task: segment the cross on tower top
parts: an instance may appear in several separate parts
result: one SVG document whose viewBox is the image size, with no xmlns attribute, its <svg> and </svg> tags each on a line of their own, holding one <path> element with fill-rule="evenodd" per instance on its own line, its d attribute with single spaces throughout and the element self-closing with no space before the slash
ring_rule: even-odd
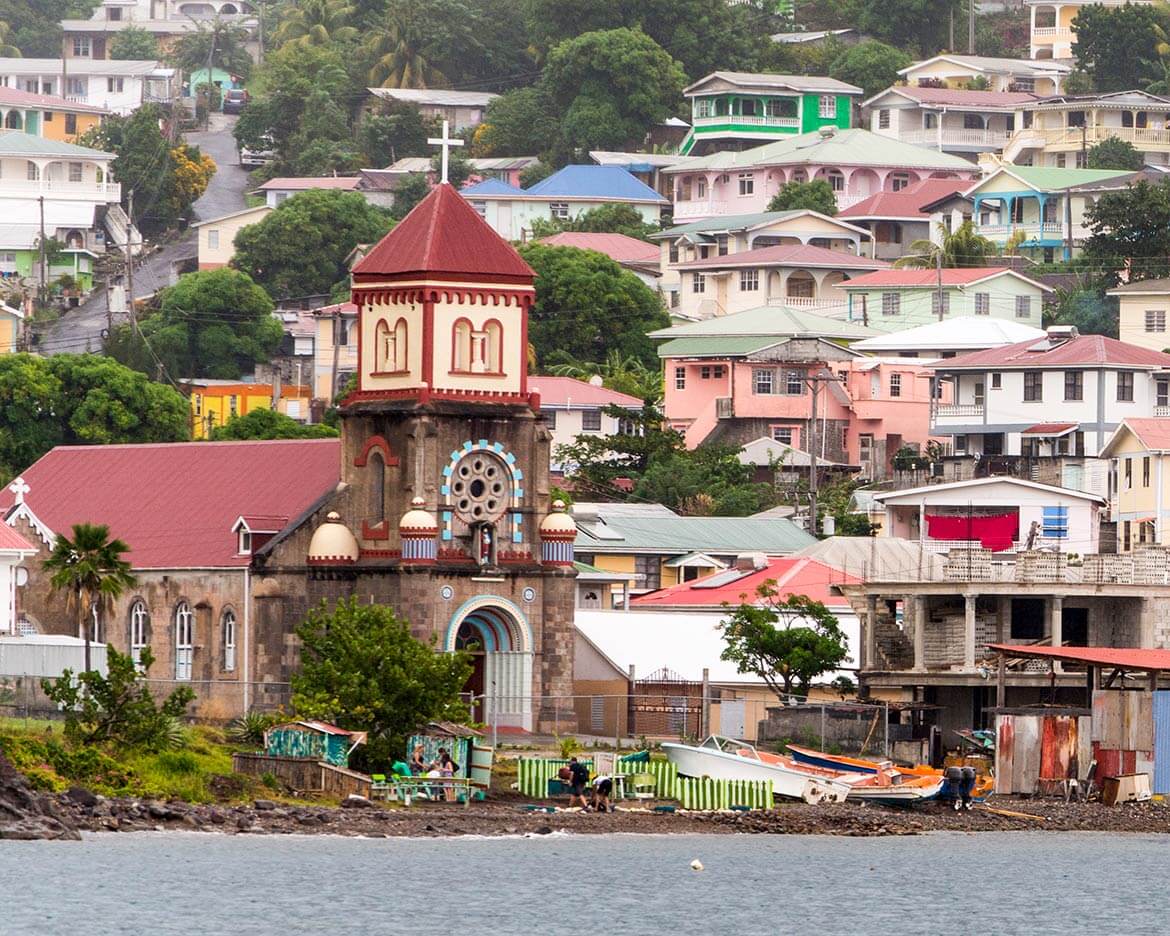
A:
<svg viewBox="0 0 1170 936">
<path fill-rule="evenodd" d="M 7 488 L 15 494 L 14 501 L 15 505 L 21 505 L 24 501 L 24 497 L 31 489 L 29 485 L 21 477 L 17 477 Z"/>
<path fill-rule="evenodd" d="M 436 138 L 428 138 L 428 144 L 441 147 L 441 183 L 448 183 L 449 153 L 451 147 L 462 147 L 465 141 L 449 136 L 449 121 L 444 120 L 442 124 L 442 137 Z"/>
</svg>

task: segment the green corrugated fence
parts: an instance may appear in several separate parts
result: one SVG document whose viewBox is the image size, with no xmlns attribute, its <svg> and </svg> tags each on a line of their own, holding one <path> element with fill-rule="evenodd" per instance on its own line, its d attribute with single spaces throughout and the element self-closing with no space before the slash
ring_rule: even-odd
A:
<svg viewBox="0 0 1170 936">
<path fill-rule="evenodd" d="M 654 776 L 656 783 L 656 794 L 659 799 L 679 799 L 678 786 L 679 779 L 676 765 L 667 761 L 659 760 L 650 760 L 649 762 L 617 763 L 615 772 L 627 776 L 639 773 L 648 773 Z M 627 789 L 627 795 L 631 792 Z"/>
<path fill-rule="evenodd" d="M 720 780 L 704 777 L 700 778 L 677 778 L 678 798 L 683 809 L 704 810 L 715 810 L 728 809 L 733 806 L 742 806 L 750 808 L 770 808 L 773 804 L 772 781 Z"/>
<path fill-rule="evenodd" d="M 558 771 L 570 762 L 566 759 L 522 758 L 518 759 L 518 788 L 523 795 L 536 799 L 547 799 L 549 781 L 557 778 Z M 582 760 L 586 767 L 592 769 L 592 760 Z"/>
</svg>

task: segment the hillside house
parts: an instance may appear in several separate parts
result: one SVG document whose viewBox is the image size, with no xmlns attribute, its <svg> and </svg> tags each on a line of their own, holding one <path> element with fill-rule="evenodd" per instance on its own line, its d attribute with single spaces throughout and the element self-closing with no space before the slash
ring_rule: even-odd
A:
<svg viewBox="0 0 1170 936">
<path fill-rule="evenodd" d="M 897 260 L 911 252 L 911 245 L 920 240 L 935 241 L 939 235 L 939 226 L 948 224 L 950 220 L 945 211 L 934 205 L 969 188 L 971 181 L 964 179 L 932 179 L 928 178 L 895 192 L 879 192 L 838 212 L 837 219 L 868 229 L 872 239 L 872 256 L 886 260 Z"/>
<path fill-rule="evenodd" d="M 1170 345 L 1167 329 L 1167 319 L 1170 314 L 1170 278 L 1145 279 L 1123 284 L 1108 291 L 1108 295 L 1117 297 L 1119 301 L 1119 339 L 1124 342 L 1157 351 L 1165 351 Z"/>
<path fill-rule="evenodd" d="M 997 92 L 1028 92 L 1043 96 L 1059 94 L 1064 80 L 1073 68 L 1065 62 L 1014 59 L 945 53 L 912 64 L 898 71 L 906 85 L 960 89 L 986 84 L 985 90 Z"/>
<path fill-rule="evenodd" d="M 632 413 L 640 412 L 644 402 L 635 397 L 605 388 L 599 376 L 584 381 L 569 377 L 540 375 L 531 378 L 529 385 L 540 397 L 542 419 L 552 434 L 552 459 L 550 469 L 554 475 L 562 475 L 567 468 L 558 453 L 558 446 L 572 445 L 578 436 L 608 436 L 617 434 L 623 430 L 623 418 L 604 412 L 609 407 L 620 407 Z"/>
<path fill-rule="evenodd" d="M 975 160 L 979 153 L 1001 151 L 1018 125 L 1021 106 L 1036 100 L 1036 94 L 1020 91 L 1002 92 L 943 87 L 925 87 L 909 84 L 894 86 L 866 100 L 862 105 L 868 115 L 868 129 L 881 135 Z"/>
<path fill-rule="evenodd" d="M 190 226 L 197 231 L 198 241 L 198 269 L 203 270 L 217 269 L 229 265 L 235 254 L 235 238 L 241 229 L 260 222 L 274 209 L 268 205 L 264 204 L 195 223 Z"/>
<path fill-rule="evenodd" d="M 0 85 L 27 92 L 58 97 L 117 114 L 129 114 L 145 103 L 170 103 L 178 91 L 178 74 L 175 69 L 164 66 L 157 61 L 74 59 L 0 58 Z"/>
<path fill-rule="evenodd" d="M 431 88 L 402 88 L 378 87 L 367 90 L 377 100 L 402 102 L 415 106 L 423 117 L 448 122 L 455 133 L 482 124 L 488 105 L 500 95 L 494 93 L 463 90 L 450 90 Z"/>
</svg>

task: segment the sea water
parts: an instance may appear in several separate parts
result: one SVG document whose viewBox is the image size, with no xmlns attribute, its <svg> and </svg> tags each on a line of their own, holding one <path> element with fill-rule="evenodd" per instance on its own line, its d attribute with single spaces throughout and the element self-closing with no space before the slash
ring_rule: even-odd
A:
<svg viewBox="0 0 1170 936">
<path fill-rule="evenodd" d="M 325 836 L 230 836 L 189 832 L 88 835 L 82 843 L 0 842 L 0 933 L 4 936 L 75 936 L 198 934 L 237 936 L 432 934 L 439 936 L 577 936 L 753 934 L 1062 934 L 1070 932 L 1165 933 L 1170 927 L 1170 897 L 1160 880 L 1170 837 L 1068 833 L 941 833 L 912 837 L 563 835 L 506 838 L 360 839 Z M 703 863 L 699 873 L 689 867 L 696 857 Z"/>
</svg>

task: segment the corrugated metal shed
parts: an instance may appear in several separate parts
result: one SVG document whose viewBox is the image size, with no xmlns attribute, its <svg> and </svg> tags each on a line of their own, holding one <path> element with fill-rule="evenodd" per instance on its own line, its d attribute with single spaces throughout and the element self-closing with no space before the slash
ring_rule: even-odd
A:
<svg viewBox="0 0 1170 936">
<path fill-rule="evenodd" d="M 20 637 L 0 637 L 0 676 L 55 678 L 60 676 L 66 668 L 77 674 L 85 669 L 84 639 L 57 635 L 31 635 Z M 107 673 L 107 653 L 105 643 L 90 643 L 91 668 L 103 674 Z"/>
</svg>

